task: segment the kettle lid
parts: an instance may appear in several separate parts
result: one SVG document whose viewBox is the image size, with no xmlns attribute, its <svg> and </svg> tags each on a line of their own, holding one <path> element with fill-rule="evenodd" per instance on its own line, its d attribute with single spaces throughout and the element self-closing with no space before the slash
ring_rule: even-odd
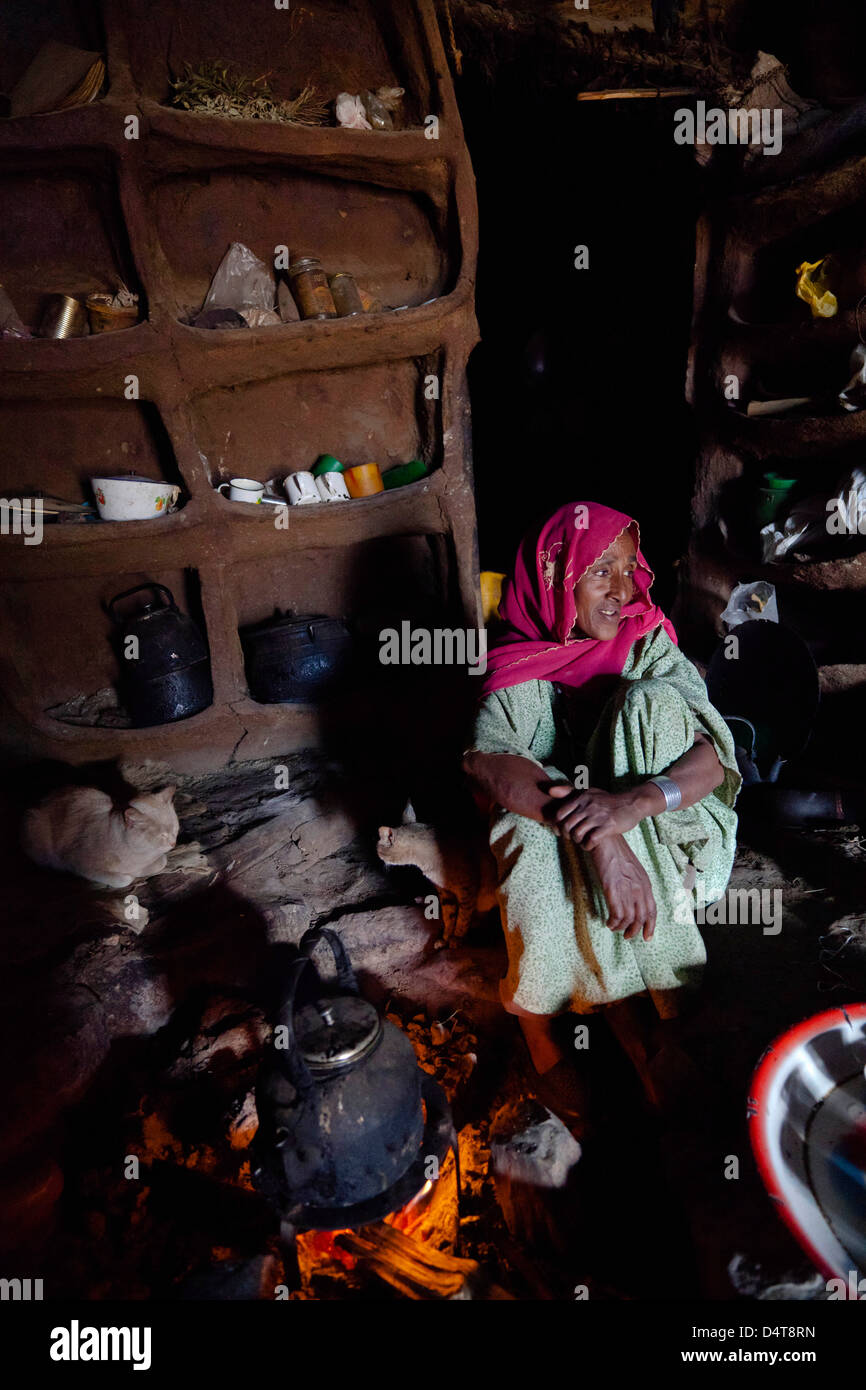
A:
<svg viewBox="0 0 866 1390">
<path fill-rule="evenodd" d="M 295 1016 L 295 1033 L 299 1051 L 310 1070 L 315 1073 L 358 1061 L 374 1049 L 382 1034 L 382 1023 L 378 1012 L 372 1004 L 356 995 L 343 995 L 304 1006 Z"/>
</svg>

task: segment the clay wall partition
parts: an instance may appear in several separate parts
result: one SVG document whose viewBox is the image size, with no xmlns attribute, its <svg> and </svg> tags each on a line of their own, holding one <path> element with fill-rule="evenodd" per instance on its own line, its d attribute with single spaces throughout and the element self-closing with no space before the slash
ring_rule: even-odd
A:
<svg viewBox="0 0 866 1390">
<path fill-rule="evenodd" d="M 132 471 L 181 485 L 179 509 L 151 522 L 46 525 L 41 545 L 0 534 L 0 681 L 7 752 L 84 761 L 127 754 L 165 757 L 179 768 L 217 767 L 230 758 L 283 751 L 318 738 L 319 713 L 313 706 L 261 706 L 248 696 L 238 629 L 278 609 L 353 617 L 423 613 L 475 627 L 480 618 L 465 365 L 477 337 L 474 302 L 477 221 L 474 184 L 432 3 L 317 2 L 289 11 L 230 3 L 82 4 L 54 0 L 48 7 L 5 6 L 4 84 L 9 89 L 45 38 L 103 50 L 108 70 L 106 92 L 88 107 L 0 121 L 0 177 L 5 227 L 0 243 L 0 278 L 25 322 L 35 322 L 45 295 L 115 289 L 120 278 L 140 296 L 141 322 L 128 329 L 63 341 L 37 338 L 0 343 L 0 495 L 36 488 L 77 501 L 90 500 L 89 478 Z M 58 708 L 117 681 L 105 604 L 114 594 L 146 580 L 163 581 L 206 632 L 213 668 L 214 704 L 191 719 L 146 729 L 91 727 L 58 717 Z M 277 245 L 319 254 L 328 267 L 352 271 L 382 307 L 359 317 L 246 330 L 197 330 L 184 321 L 200 307 L 215 269 L 233 239 L 271 263 Z M 219 60 L 253 76 L 266 71 L 276 97 L 288 99 L 310 84 L 324 97 L 384 84 L 406 87 L 404 129 L 367 131 L 212 116 L 173 108 L 170 80 L 188 64 Z M 274 509 L 229 502 L 214 487 L 237 473 L 265 481 L 307 467 L 324 451 L 348 465 L 375 459 L 385 468 L 420 456 L 431 470 L 423 480 L 351 503 L 292 509 L 277 527 Z"/>
</svg>

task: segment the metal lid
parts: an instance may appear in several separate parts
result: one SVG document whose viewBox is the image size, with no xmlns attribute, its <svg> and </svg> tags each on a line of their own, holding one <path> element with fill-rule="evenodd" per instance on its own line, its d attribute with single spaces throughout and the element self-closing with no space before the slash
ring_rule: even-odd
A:
<svg viewBox="0 0 866 1390">
<path fill-rule="evenodd" d="M 352 994 L 330 999 L 324 999 L 304 1007 L 295 1015 L 295 1029 L 298 1048 L 304 1060 L 312 1070 L 326 1069 L 357 1061 L 375 1047 L 381 1035 L 382 1026 L 378 1011 L 367 1001 Z"/>
<path fill-rule="evenodd" d="M 290 278 L 311 269 L 322 269 L 322 263 L 319 257 L 307 255 L 292 260 L 288 268 L 287 274 Z"/>
</svg>

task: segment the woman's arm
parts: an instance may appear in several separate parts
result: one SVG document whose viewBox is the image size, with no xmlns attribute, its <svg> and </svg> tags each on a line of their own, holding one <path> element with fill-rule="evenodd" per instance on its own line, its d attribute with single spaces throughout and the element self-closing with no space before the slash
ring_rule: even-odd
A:
<svg viewBox="0 0 866 1390">
<path fill-rule="evenodd" d="M 551 787 L 549 795 L 562 801 L 554 817 L 561 830 L 587 849 L 593 849 L 606 838 L 631 830 L 644 819 L 665 812 L 666 804 L 664 793 L 653 783 L 647 780 L 634 787 L 618 793 L 610 793 L 594 788 L 569 792 L 563 787 Z M 697 733 L 692 747 L 665 771 L 664 775 L 673 779 L 680 788 L 682 799 L 679 809 L 685 809 L 704 799 L 724 781 L 725 773 L 712 743 L 703 733 Z"/>
<path fill-rule="evenodd" d="M 498 805 L 538 822 L 551 824 L 555 804 L 551 804 L 551 778 L 545 769 L 528 757 L 507 753 L 486 753 L 474 750 L 464 754 L 463 769 L 469 778 L 477 800 L 488 807 Z M 563 792 L 573 791 L 573 786 L 564 779 L 561 788 Z"/>
<path fill-rule="evenodd" d="M 553 817 L 562 804 L 553 799 L 557 793 L 574 793 L 573 785 L 565 780 L 560 784 L 552 782 L 549 774 L 531 759 L 514 754 L 471 751 L 464 755 L 463 766 L 478 800 L 487 808 L 497 805 L 549 826 L 556 835 L 563 833 Z M 621 836 L 605 837 L 603 845 L 595 847 L 592 856 L 608 905 L 608 927 L 630 939 L 642 934 L 648 941 L 655 931 L 656 909 L 649 879 L 643 867 Z"/>
<path fill-rule="evenodd" d="M 711 740 L 704 733 L 697 732 L 692 747 L 667 769 L 664 775 L 673 779 L 680 788 L 682 798 L 679 809 L 684 809 L 697 803 L 713 792 L 724 781 L 725 773 Z M 622 794 L 630 798 L 640 820 L 661 813 L 665 808 L 665 798 L 661 791 L 654 783 L 647 781 Z"/>
</svg>

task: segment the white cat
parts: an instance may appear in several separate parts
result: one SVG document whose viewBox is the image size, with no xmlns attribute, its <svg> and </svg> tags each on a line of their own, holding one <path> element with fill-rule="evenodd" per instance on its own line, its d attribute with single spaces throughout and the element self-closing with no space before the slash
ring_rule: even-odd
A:
<svg viewBox="0 0 866 1390">
<path fill-rule="evenodd" d="M 91 787 L 64 788 L 53 792 L 25 815 L 21 843 L 28 856 L 42 866 L 73 873 L 88 880 L 115 888 L 126 888 L 136 879 L 158 874 L 165 868 L 168 850 L 174 847 L 180 826 L 172 803 L 176 788 L 170 785 L 156 793 L 138 793 L 123 810 L 105 792 Z"/>
</svg>

